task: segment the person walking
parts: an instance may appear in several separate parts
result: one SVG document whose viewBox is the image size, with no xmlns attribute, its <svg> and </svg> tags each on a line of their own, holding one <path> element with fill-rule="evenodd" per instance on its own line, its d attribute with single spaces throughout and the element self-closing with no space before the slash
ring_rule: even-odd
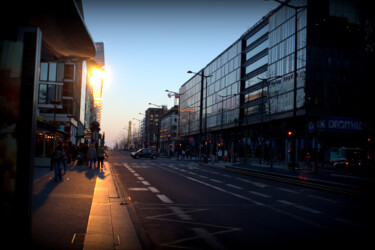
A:
<svg viewBox="0 0 375 250">
<path fill-rule="evenodd" d="M 89 163 L 89 168 L 92 168 L 93 162 L 94 164 L 94 168 L 95 166 L 94 160 L 95 161 L 97 156 L 96 153 L 95 145 L 92 142 L 87 152 L 87 156 Z"/>
<path fill-rule="evenodd" d="M 97 153 L 98 167 L 99 169 L 105 167 L 103 166 L 103 162 L 105 155 L 108 159 L 108 156 L 105 151 L 103 147 L 104 146 L 99 146 L 96 153 Z"/>
<path fill-rule="evenodd" d="M 53 165 L 55 174 L 55 181 L 63 179 L 62 178 L 62 168 L 64 157 L 64 151 L 61 142 L 58 142 L 56 147 L 52 154 Z"/>
</svg>

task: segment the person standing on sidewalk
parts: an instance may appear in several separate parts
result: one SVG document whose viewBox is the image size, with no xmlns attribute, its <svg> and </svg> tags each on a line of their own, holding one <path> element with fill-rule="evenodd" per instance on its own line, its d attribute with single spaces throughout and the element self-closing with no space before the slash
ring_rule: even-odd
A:
<svg viewBox="0 0 375 250">
<path fill-rule="evenodd" d="M 56 147 L 52 154 L 53 165 L 55 174 L 55 181 L 57 181 L 58 176 L 60 181 L 62 178 L 62 168 L 64 157 L 64 151 L 61 142 L 58 142 Z"/>
<path fill-rule="evenodd" d="M 96 153 L 97 153 L 98 165 L 98 167 L 99 169 L 105 167 L 103 166 L 103 162 L 105 155 L 108 159 L 108 156 L 105 151 L 103 147 L 104 146 L 99 146 Z"/>
<path fill-rule="evenodd" d="M 95 161 L 97 156 L 96 153 L 95 145 L 92 143 L 90 146 L 90 147 L 87 152 L 87 157 L 89 161 L 89 168 L 92 168 L 93 162 L 94 164 L 94 168 L 95 166 L 94 160 Z"/>
</svg>

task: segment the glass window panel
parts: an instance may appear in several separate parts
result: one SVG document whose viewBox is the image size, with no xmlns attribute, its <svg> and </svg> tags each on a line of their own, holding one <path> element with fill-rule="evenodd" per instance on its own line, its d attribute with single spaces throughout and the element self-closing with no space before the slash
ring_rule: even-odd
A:
<svg viewBox="0 0 375 250">
<path fill-rule="evenodd" d="M 50 102 L 54 101 L 55 95 L 55 85 L 48 85 L 47 101 L 47 103 L 52 103 Z"/>
<path fill-rule="evenodd" d="M 246 67 L 246 74 L 247 74 L 264 65 L 268 63 L 268 55 L 264 57 L 259 59 L 259 60 L 253 63 Z"/>
<path fill-rule="evenodd" d="M 48 79 L 48 63 L 41 63 L 40 79 L 42 81 L 47 81 Z"/>
<path fill-rule="evenodd" d="M 268 32 L 269 28 L 268 24 L 265 26 L 260 30 L 248 39 L 247 38 L 246 45 L 247 46 L 248 46 L 258 39 L 259 38 Z"/>
<path fill-rule="evenodd" d="M 55 63 L 49 63 L 49 69 L 48 80 L 51 81 L 56 81 L 56 76 L 57 64 Z"/>
<path fill-rule="evenodd" d="M 39 87 L 39 103 L 45 103 L 43 104 L 47 103 L 47 85 L 45 84 L 40 84 Z"/>
</svg>

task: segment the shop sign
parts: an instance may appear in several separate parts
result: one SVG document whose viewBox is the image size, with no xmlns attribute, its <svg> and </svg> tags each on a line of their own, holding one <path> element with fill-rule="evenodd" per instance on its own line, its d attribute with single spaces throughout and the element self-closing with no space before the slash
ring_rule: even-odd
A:
<svg viewBox="0 0 375 250">
<path fill-rule="evenodd" d="M 316 126 L 319 131 L 338 132 L 363 132 L 364 122 L 358 119 L 352 118 L 346 118 L 330 117 L 325 120 L 319 120 L 316 122 Z M 309 125 L 309 132 L 314 132 L 314 122 L 310 120 Z"/>
</svg>

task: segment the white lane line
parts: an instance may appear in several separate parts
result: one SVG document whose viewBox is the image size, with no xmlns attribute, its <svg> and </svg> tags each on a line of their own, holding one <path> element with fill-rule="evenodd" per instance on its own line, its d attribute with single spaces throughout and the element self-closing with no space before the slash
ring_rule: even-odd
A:
<svg viewBox="0 0 375 250">
<path fill-rule="evenodd" d="M 302 210 L 315 214 L 322 214 L 322 212 L 318 210 L 303 206 L 304 205 L 296 205 L 296 207 Z"/>
<path fill-rule="evenodd" d="M 222 181 L 214 179 L 209 179 L 212 181 L 218 183 L 224 183 Z"/>
<path fill-rule="evenodd" d="M 342 223 L 356 227 L 358 227 L 358 228 L 362 226 L 361 224 L 357 223 L 347 219 L 343 218 L 334 218 L 334 220 L 335 220 Z"/>
<path fill-rule="evenodd" d="M 204 228 L 192 228 L 192 229 L 198 236 L 200 238 L 206 242 L 212 249 L 222 250 L 227 248 L 222 245 L 215 236 L 211 234 Z"/>
<path fill-rule="evenodd" d="M 165 195 L 160 194 L 156 195 L 162 202 L 167 203 L 173 203 L 173 201 L 169 199 L 166 195 Z"/>
<path fill-rule="evenodd" d="M 286 211 L 279 209 L 276 207 L 267 205 L 263 203 L 257 201 L 248 197 L 243 196 L 238 194 L 221 188 L 204 182 L 194 178 L 186 176 L 163 167 L 159 167 L 167 171 L 175 174 L 182 177 L 201 184 L 212 188 L 219 191 L 236 197 L 245 200 L 249 201 L 255 204 L 255 205 L 262 206 L 280 214 L 293 218 L 297 220 L 314 226 L 321 229 L 331 232 L 332 230 L 329 228 L 323 225 L 317 223 L 313 221 Z"/>
<path fill-rule="evenodd" d="M 149 189 L 149 190 L 154 193 L 159 193 L 159 190 L 152 186 L 151 186 L 147 188 Z"/>
<path fill-rule="evenodd" d="M 143 185 L 148 186 L 152 185 L 147 181 L 141 181 Z"/>
<path fill-rule="evenodd" d="M 279 202 L 285 205 L 292 206 L 305 211 L 315 214 L 322 214 L 322 212 L 318 210 L 313 209 L 302 205 L 298 205 L 294 203 L 288 201 L 282 200 L 276 200 Z"/>
<path fill-rule="evenodd" d="M 139 177 L 139 174 L 135 173 L 132 174 L 136 177 Z"/>
<path fill-rule="evenodd" d="M 146 188 L 128 188 L 129 191 L 150 191 Z"/>
<path fill-rule="evenodd" d="M 298 194 L 300 192 L 297 191 L 285 188 L 278 187 L 277 189 L 287 192 L 292 193 Z"/>
<path fill-rule="evenodd" d="M 242 178 L 237 178 L 237 179 L 247 183 L 249 183 L 258 187 L 263 188 L 267 187 L 268 185 L 261 183 L 252 181 Z"/>
<path fill-rule="evenodd" d="M 197 175 L 200 177 L 205 179 L 209 178 L 209 177 L 202 175 Z"/>
<path fill-rule="evenodd" d="M 244 188 L 234 185 L 230 184 L 226 184 L 226 186 L 234 188 L 240 190 Z"/>
<path fill-rule="evenodd" d="M 145 180 L 144 178 L 139 176 L 138 178 L 137 176 L 137 179 L 142 181 Z"/>
<path fill-rule="evenodd" d="M 254 191 L 250 191 L 248 192 L 258 196 L 266 198 L 268 198 L 272 197 L 272 196 L 258 192 Z"/>
<path fill-rule="evenodd" d="M 277 202 L 279 202 L 285 205 L 291 206 L 295 206 L 297 204 L 283 200 L 277 200 Z"/>
<path fill-rule="evenodd" d="M 323 197 L 322 197 L 315 195 L 308 195 L 309 197 L 320 200 L 327 202 L 334 203 L 338 203 L 338 201 L 331 199 Z"/>
<path fill-rule="evenodd" d="M 184 212 L 180 207 L 170 207 L 170 208 L 180 219 L 185 220 L 192 220 L 192 217 Z"/>
</svg>

